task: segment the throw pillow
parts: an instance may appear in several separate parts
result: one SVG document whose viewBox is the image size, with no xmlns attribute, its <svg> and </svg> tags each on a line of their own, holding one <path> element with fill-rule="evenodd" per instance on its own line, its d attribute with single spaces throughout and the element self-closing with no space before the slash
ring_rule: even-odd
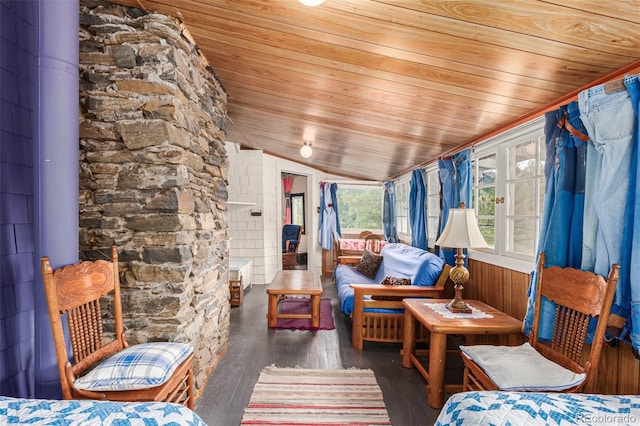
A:
<svg viewBox="0 0 640 426">
<path fill-rule="evenodd" d="M 74 386 L 79 389 L 95 391 L 109 391 L 143 389 L 160 385 L 167 381 L 172 375 L 177 367 L 186 359 L 193 350 L 191 346 L 183 343 L 169 342 L 153 342 L 133 345 L 115 354 L 108 358 L 88 373 L 75 381 Z"/>
<path fill-rule="evenodd" d="M 390 286 L 405 285 L 411 285 L 411 278 L 403 278 L 387 276 L 384 279 L 381 284 Z M 400 301 L 404 298 L 401 296 L 393 296 L 375 295 L 370 298 L 374 300 L 396 301 Z"/>
<path fill-rule="evenodd" d="M 357 271 L 371 279 L 374 279 L 382 261 L 383 257 L 372 252 L 366 249 L 363 254 L 362 258 L 356 269 Z"/>
</svg>

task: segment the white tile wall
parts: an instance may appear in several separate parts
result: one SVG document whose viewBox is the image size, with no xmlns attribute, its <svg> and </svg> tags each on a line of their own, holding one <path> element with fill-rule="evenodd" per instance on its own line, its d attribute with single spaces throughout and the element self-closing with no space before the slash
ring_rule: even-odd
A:
<svg viewBox="0 0 640 426">
<path fill-rule="evenodd" d="M 282 217 L 282 199 L 281 172 L 290 172 L 308 176 L 308 189 L 306 205 L 309 210 L 307 218 L 306 236 L 308 240 L 308 266 L 320 274 L 321 268 L 322 252 L 317 240 L 319 193 L 319 184 L 321 180 L 326 179 L 326 175 L 312 168 L 264 154 L 261 150 L 238 150 L 236 144 L 227 142 L 227 151 L 229 158 L 229 184 L 228 189 L 230 202 L 251 202 L 255 205 L 239 205 L 229 204 L 227 213 L 228 233 L 231 238 L 231 257 L 248 259 L 252 260 L 252 284 L 268 284 L 277 271 L 281 269 L 281 224 L 278 218 Z M 251 210 L 263 212 L 261 216 L 251 216 Z"/>
</svg>

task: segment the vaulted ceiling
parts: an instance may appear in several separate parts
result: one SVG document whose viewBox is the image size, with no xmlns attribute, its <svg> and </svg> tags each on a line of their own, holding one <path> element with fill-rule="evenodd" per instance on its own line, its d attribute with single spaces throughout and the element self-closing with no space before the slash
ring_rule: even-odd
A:
<svg viewBox="0 0 640 426">
<path fill-rule="evenodd" d="M 358 179 L 383 180 L 395 177 L 540 112 L 559 101 L 569 99 L 581 89 L 637 67 L 640 56 L 640 5 L 637 0 L 602 1 L 598 0 L 327 0 L 317 7 L 307 7 L 294 0 L 112 0 L 117 3 L 180 17 L 221 81 L 228 94 L 228 139 L 247 149 L 260 149 L 270 154 L 302 163 L 330 173 Z M 299 154 L 304 139 L 312 142 L 313 156 L 304 160 Z"/>
</svg>

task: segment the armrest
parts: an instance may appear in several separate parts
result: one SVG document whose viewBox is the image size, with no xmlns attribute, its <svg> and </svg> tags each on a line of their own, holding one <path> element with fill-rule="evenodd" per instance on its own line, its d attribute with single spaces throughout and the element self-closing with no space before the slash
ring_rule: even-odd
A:
<svg viewBox="0 0 640 426">
<path fill-rule="evenodd" d="M 407 298 L 412 297 L 435 298 L 442 298 L 451 266 L 445 264 L 435 285 L 430 287 L 410 285 L 411 286 L 387 286 L 379 284 L 349 284 L 354 290 L 354 309 L 352 315 L 353 322 L 352 333 L 352 345 L 355 350 L 363 350 L 363 320 L 365 303 L 364 298 L 365 295 L 374 295 L 397 296 Z M 375 305 L 381 307 L 388 307 L 394 302 L 376 301 L 367 301 L 368 306 Z"/>
<path fill-rule="evenodd" d="M 343 264 L 356 265 L 361 262 L 362 255 L 342 255 L 337 257 L 337 260 L 338 264 Z"/>
<path fill-rule="evenodd" d="M 426 286 L 404 285 L 395 286 L 376 284 L 349 284 L 354 290 L 354 297 L 368 295 L 402 296 L 407 297 L 434 297 L 434 295 L 439 296 L 444 290 L 444 286 Z"/>
<path fill-rule="evenodd" d="M 363 350 L 363 337 L 362 332 L 365 302 L 364 295 L 378 295 L 408 297 L 440 298 L 444 290 L 444 285 L 430 286 L 387 286 L 379 284 L 349 284 L 354 290 L 354 302 L 352 336 L 352 345 L 355 350 Z M 371 306 L 375 304 L 380 304 L 380 307 L 388 307 L 391 302 L 379 301 L 367 301 L 367 305 Z"/>
</svg>

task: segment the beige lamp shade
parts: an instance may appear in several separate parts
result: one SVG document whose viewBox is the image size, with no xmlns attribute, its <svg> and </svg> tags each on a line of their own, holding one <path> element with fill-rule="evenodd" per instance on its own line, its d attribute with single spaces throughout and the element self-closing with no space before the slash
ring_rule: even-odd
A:
<svg viewBox="0 0 640 426">
<path fill-rule="evenodd" d="M 489 248 L 479 229 L 474 209 L 456 208 L 458 209 L 450 209 L 444 231 L 435 243 L 437 245 L 442 247 L 459 248 Z"/>
</svg>

